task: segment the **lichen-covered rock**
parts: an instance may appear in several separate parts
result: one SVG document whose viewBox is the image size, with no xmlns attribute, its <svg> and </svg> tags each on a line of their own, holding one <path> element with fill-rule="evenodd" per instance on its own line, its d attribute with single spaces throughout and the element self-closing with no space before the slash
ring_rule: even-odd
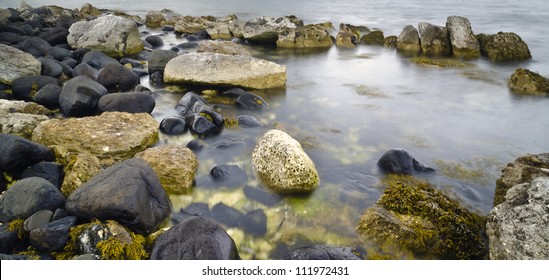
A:
<svg viewBox="0 0 549 280">
<path fill-rule="evenodd" d="M 277 47 L 284 48 L 330 48 L 333 44 L 332 38 L 328 30 L 333 28 L 330 23 L 325 23 L 323 24 L 311 24 L 300 27 L 293 29 L 288 29 L 280 32 L 278 38 L 276 42 Z"/>
<path fill-rule="evenodd" d="M 529 182 L 536 177 L 545 176 L 549 176 L 549 153 L 544 153 L 542 154 L 532 155 L 530 154 L 520 157 L 513 162 L 508 164 L 502 171 L 502 176 L 496 181 L 496 185 L 494 201 L 494 206 L 504 202 L 507 191 L 512 187 L 519 184 Z"/>
<path fill-rule="evenodd" d="M 41 71 L 41 62 L 36 59 L 32 55 L 15 48 L 0 43 L 0 83 L 12 84 L 14 80 L 20 77 L 34 75 L 40 75 Z"/>
<path fill-rule="evenodd" d="M 214 22 L 207 22 L 205 25 L 205 29 L 208 34 L 211 38 L 213 40 L 219 40 L 217 39 L 225 40 L 229 40 L 233 37 L 229 27 L 229 23 L 227 22 L 221 21 L 218 21 Z"/>
<path fill-rule="evenodd" d="M 495 260 L 544 260 L 549 258 L 549 214 L 547 211 L 547 201 L 549 201 L 549 177 L 538 177 L 529 182 L 516 185 L 507 191 L 504 202 L 494 207 L 489 213 L 486 231 L 489 239 L 490 255 L 490 259 Z"/>
<path fill-rule="evenodd" d="M 106 112 L 98 116 L 80 118 L 58 119 L 54 119 L 43 122 L 34 130 L 33 140 L 44 145 L 56 145 L 63 146 L 71 152 L 87 153 L 97 157 L 102 165 L 110 165 L 116 162 L 131 158 L 137 153 L 155 144 L 158 138 L 158 122 L 148 113 L 132 114 L 121 112 Z"/>
<path fill-rule="evenodd" d="M 138 153 L 135 157 L 143 159 L 148 162 L 157 174 L 164 189 L 171 194 L 184 194 L 189 193 L 192 187 L 197 167 L 198 167 L 198 160 L 192 151 L 188 148 L 175 145 L 164 145 L 159 147 L 150 148 L 142 152 Z"/>
<path fill-rule="evenodd" d="M 517 93 L 524 94 L 542 96 L 549 96 L 549 79 L 546 78 L 535 72 L 533 72 L 527 69 L 519 68 L 512 74 L 508 82 L 510 89 Z"/>
<path fill-rule="evenodd" d="M 167 20 L 164 14 L 160 12 L 154 11 L 150 11 L 146 14 L 145 21 L 145 25 L 149 28 L 157 28 L 163 26 L 167 21 Z"/>
<path fill-rule="evenodd" d="M 190 53 L 177 56 L 166 64 L 164 75 L 164 81 L 170 83 L 184 83 L 205 85 L 212 86 L 235 86 L 258 89 L 275 88 L 284 86 L 286 81 L 286 66 L 244 55 L 230 55 L 214 53 Z"/>
<path fill-rule="evenodd" d="M 499 32 L 499 33 L 491 35 L 480 34 L 476 36 L 480 44 L 481 54 L 487 56 L 490 60 L 498 62 L 511 61 L 518 61 L 528 59 L 532 57 L 529 49 L 527 45 L 520 36 L 512 32 Z"/>
<path fill-rule="evenodd" d="M 274 129 L 269 131 L 261 137 L 252 154 L 253 167 L 257 177 L 263 184 L 278 193 L 308 193 L 313 191 L 318 185 L 320 181 L 314 164 L 303 150 L 300 143 L 284 132 Z"/>
<path fill-rule="evenodd" d="M 341 23 L 339 27 L 339 31 L 336 37 L 336 45 L 340 47 L 353 47 L 358 44 L 363 33 L 368 33 L 371 31 L 367 27 L 361 26 L 353 26 L 355 25 Z"/>
<path fill-rule="evenodd" d="M 67 197 L 75 190 L 94 176 L 102 171 L 102 167 L 98 158 L 87 153 L 81 153 L 69 152 L 64 148 L 60 146 L 54 146 L 53 149 L 56 155 L 57 160 L 63 164 L 65 175 L 60 189 L 65 196 Z"/>
<path fill-rule="evenodd" d="M 389 48 L 397 48 L 397 36 L 392 35 L 394 36 L 389 36 L 385 37 L 383 42 L 383 46 Z"/>
<path fill-rule="evenodd" d="M 360 40 L 361 43 L 368 45 L 376 45 L 383 46 L 385 41 L 384 34 L 381 30 L 374 30 L 362 36 Z"/>
<path fill-rule="evenodd" d="M 128 54 L 133 54 L 142 50 L 143 46 L 137 26 L 135 22 L 131 20 L 116 16 L 103 16 L 91 21 L 79 22 L 75 23 L 70 27 L 67 39 L 70 46 L 75 49 L 84 48 L 100 51 L 112 57 L 121 57 Z"/>
<path fill-rule="evenodd" d="M 261 17 L 250 20 L 244 25 L 243 34 L 244 39 L 255 42 L 260 43 L 275 43 L 278 39 L 280 33 L 290 29 L 294 29 L 300 26 L 303 26 L 303 24 L 300 20 L 295 17 L 291 16 L 290 17 L 284 16 L 286 17 L 273 18 L 275 17 Z"/>
<path fill-rule="evenodd" d="M 421 51 L 420 39 L 419 34 L 417 29 L 411 25 L 404 27 L 397 39 L 397 50 L 403 52 L 407 53 L 416 54 Z"/>
<path fill-rule="evenodd" d="M 205 19 L 201 17 L 183 16 L 181 17 L 176 17 L 172 18 L 175 23 L 174 26 L 176 32 L 185 34 L 183 33 L 191 34 L 196 33 L 202 31 L 206 29 L 206 24 L 208 20 Z"/>
<path fill-rule="evenodd" d="M 20 101 L 12 101 L 0 99 L 0 133 L 5 133 L 19 136 L 27 139 L 31 139 L 33 131 L 38 124 L 50 118 L 47 115 L 51 114 L 51 111 L 44 107 L 35 103 Z M 20 113 L 25 112 L 27 113 Z"/>
<path fill-rule="evenodd" d="M 446 27 L 438 26 L 425 22 L 420 22 L 418 25 L 418 30 L 419 30 L 421 50 L 423 54 L 430 56 L 443 56 L 451 54 L 451 46 L 448 35 L 448 31 Z"/>
<path fill-rule="evenodd" d="M 89 3 L 86 3 L 81 7 L 80 11 L 79 11 L 81 16 L 85 17 L 90 16 L 97 17 L 101 15 L 101 12 L 95 7 Z"/>
<path fill-rule="evenodd" d="M 449 16 L 446 23 L 446 27 L 448 30 L 449 39 L 451 43 L 452 47 L 452 52 L 454 56 L 466 58 L 475 58 L 480 56 L 480 47 L 479 43 L 477 39 L 474 35 L 469 21 L 467 18 L 458 16 Z"/>
<path fill-rule="evenodd" d="M 390 175 L 384 179 L 383 184 L 387 187 L 377 203 L 366 211 L 361 218 L 357 228 L 358 232 L 384 249 L 408 252 L 413 258 L 426 259 L 485 259 L 488 254 L 485 237 L 485 218 L 471 212 L 449 198 L 425 181 L 406 175 Z"/>
</svg>

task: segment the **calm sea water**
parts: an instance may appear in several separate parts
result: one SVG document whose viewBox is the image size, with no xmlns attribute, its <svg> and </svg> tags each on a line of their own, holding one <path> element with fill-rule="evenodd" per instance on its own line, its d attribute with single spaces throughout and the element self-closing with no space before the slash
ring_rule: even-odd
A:
<svg viewBox="0 0 549 280">
<path fill-rule="evenodd" d="M 527 153 L 549 152 L 549 98 L 520 97 L 509 91 L 506 81 L 516 68 L 524 67 L 549 77 L 549 37 L 545 36 L 549 22 L 549 2 L 543 0 L 523 1 L 462 1 L 458 0 L 368 1 L 273 1 L 234 0 L 196 1 L 123 1 L 26 1 L 32 6 L 51 5 L 78 8 L 88 2 L 99 8 L 115 9 L 144 16 L 147 11 L 167 8 L 179 14 L 224 16 L 234 14 L 243 19 L 265 16 L 296 15 L 307 23 L 332 22 L 337 27 L 341 22 L 381 29 L 386 35 L 398 35 L 404 26 L 422 21 L 444 26 L 447 16 L 460 15 L 470 19 L 474 33 L 516 32 L 529 46 L 534 59 L 525 62 L 498 64 L 482 59 L 472 61 L 473 66 L 455 69 L 426 68 L 411 63 L 392 49 L 364 46 L 351 49 L 333 49 L 307 52 L 254 47 L 248 47 L 254 56 L 287 65 L 287 85 L 285 89 L 253 92 L 264 97 L 272 106 L 271 111 L 255 115 L 266 124 L 266 128 L 257 130 L 225 129 L 219 136 L 204 139 L 211 147 L 198 154 L 200 162 L 195 191 L 190 195 L 172 196 L 175 210 L 193 202 L 224 203 L 245 212 L 257 208 L 264 208 L 270 221 L 266 237 L 253 237 L 235 229 L 228 229 L 246 258 L 277 258 L 286 251 L 285 247 L 309 242 L 359 246 L 369 251 L 368 243 L 356 235 L 354 229 L 361 214 L 379 198 L 384 189 L 378 185 L 381 175 L 376 166 L 377 159 L 390 148 L 404 148 L 419 160 L 437 169 L 437 175 L 428 179 L 473 211 L 485 214 L 491 209 L 495 184 L 502 168 L 517 157 Z M 251 166 L 251 152 L 258 136 L 277 125 L 281 126 L 304 145 L 306 151 L 316 164 L 321 180 L 321 186 L 309 197 L 288 197 L 280 205 L 269 208 L 245 199 L 242 190 L 211 190 L 208 171 L 217 164 L 234 163 L 244 168 L 250 176 L 249 184 L 256 185 Z M 160 94 L 153 116 L 159 120 L 174 113 L 173 108 L 185 90 L 170 87 L 153 89 Z M 215 149 L 217 143 L 235 140 L 246 143 L 229 150 Z M 160 137 L 163 142 L 186 144 L 193 136 L 186 135 L 181 137 Z M 20 1 L 2 0 L 0 7 L 17 7 Z M 229 107 L 219 106 L 222 112 L 229 115 L 238 113 Z M 163 39 L 174 44 L 182 42 L 171 34 Z M 215 104 L 222 104 L 228 100 L 210 99 Z M 149 85 L 145 77 L 141 83 Z"/>
</svg>

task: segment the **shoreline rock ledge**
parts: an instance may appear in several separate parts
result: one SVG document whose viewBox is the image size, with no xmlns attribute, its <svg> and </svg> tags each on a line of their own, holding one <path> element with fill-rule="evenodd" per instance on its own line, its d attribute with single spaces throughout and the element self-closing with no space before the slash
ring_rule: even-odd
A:
<svg viewBox="0 0 549 280">
<path fill-rule="evenodd" d="M 169 83 L 181 83 L 198 84 L 212 86 L 232 86 L 256 89 L 263 89 L 283 87 L 286 82 L 286 66 L 277 64 L 269 61 L 242 55 L 228 55 L 216 53 L 191 53 L 177 56 L 168 62 L 165 68 L 164 75 L 164 82 Z"/>
</svg>

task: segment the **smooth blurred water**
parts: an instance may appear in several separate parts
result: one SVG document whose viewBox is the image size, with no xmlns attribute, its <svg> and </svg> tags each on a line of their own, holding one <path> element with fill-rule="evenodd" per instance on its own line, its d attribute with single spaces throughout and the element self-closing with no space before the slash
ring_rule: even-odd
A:
<svg viewBox="0 0 549 280">
<path fill-rule="evenodd" d="M 286 199 L 282 206 L 266 210 L 270 219 L 285 210 L 285 225 L 304 229 L 300 233 L 319 243 L 334 243 L 342 245 L 360 244 L 354 230 L 360 215 L 379 198 L 384 189 L 378 183 L 382 176 L 376 166 L 377 159 L 390 148 L 404 148 L 420 161 L 437 169 L 437 175 L 429 179 L 447 193 L 458 199 L 471 210 L 486 214 L 492 207 L 495 182 L 504 166 L 522 154 L 549 152 L 549 98 L 517 96 L 509 91 L 506 81 L 517 67 L 524 67 L 549 77 L 549 37 L 545 35 L 549 22 L 549 2 L 541 0 L 529 1 L 461 1 L 457 0 L 391 1 L 254 1 L 198 1 L 116 1 L 90 1 L 98 8 L 116 9 L 143 16 L 149 11 L 167 8 L 181 15 L 205 15 L 222 16 L 234 14 L 243 19 L 266 16 L 296 15 L 307 23 L 332 22 L 336 28 L 341 22 L 381 29 L 387 35 L 398 35 L 404 26 L 422 21 L 444 26 L 447 16 L 458 15 L 468 17 L 475 33 L 516 32 L 529 46 L 534 59 L 516 63 L 493 63 L 483 58 L 472 61 L 472 67 L 448 69 L 422 67 L 414 64 L 394 50 L 380 47 L 360 46 L 353 49 L 333 48 L 321 51 L 299 51 L 247 46 L 254 56 L 267 59 L 287 66 L 287 85 L 285 89 L 257 91 L 272 106 L 269 112 L 255 114 L 267 127 L 258 129 L 226 129 L 218 136 L 204 139 L 209 148 L 198 154 L 200 164 L 194 193 L 187 196 L 171 196 L 175 208 L 184 207 L 192 202 L 224 203 L 244 211 L 266 207 L 245 200 L 241 190 L 214 191 L 203 187 L 210 184 L 208 173 L 215 164 L 236 163 L 247 171 L 252 185 L 256 184 L 251 165 L 251 152 L 258 137 L 271 128 L 282 127 L 302 144 L 315 163 L 321 179 L 321 185 L 311 196 Z M 174 114 L 173 107 L 185 92 L 181 89 L 152 87 L 159 95 L 153 116 L 158 120 Z M 285 240 L 272 228 L 262 242 L 246 235 L 240 237 L 250 244 L 268 244 L 266 251 L 273 251 L 271 240 Z M 52 4 L 79 9 L 86 1 L 26 1 L 33 6 Z M 215 149 L 215 145 L 227 139 L 238 139 L 247 144 L 228 150 Z M 238 113 L 233 107 L 221 105 L 231 100 L 211 99 L 223 114 L 232 115 Z M 194 137 L 188 134 L 181 137 L 160 136 L 162 142 L 185 144 Z M 20 1 L 2 0 L 0 7 L 17 7 Z M 182 40 L 168 34 L 164 39 L 168 43 L 178 44 Z M 149 86 L 146 77 L 141 83 Z"/>
</svg>

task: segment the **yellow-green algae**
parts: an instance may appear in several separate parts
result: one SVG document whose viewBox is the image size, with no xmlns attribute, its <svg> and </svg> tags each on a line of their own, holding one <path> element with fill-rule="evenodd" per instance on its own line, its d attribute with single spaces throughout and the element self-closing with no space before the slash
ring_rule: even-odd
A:
<svg viewBox="0 0 549 280">
<path fill-rule="evenodd" d="M 369 239 L 374 240 L 383 251 L 399 250 L 403 252 L 410 252 L 410 258 L 429 259 L 485 259 L 487 255 L 487 249 L 485 237 L 485 228 L 486 218 L 473 213 L 462 207 L 424 180 L 405 175 L 389 175 L 382 180 L 386 188 L 377 205 L 367 210 L 358 225 L 357 230 Z"/>
<path fill-rule="evenodd" d="M 24 219 L 15 219 L 11 221 L 10 221 L 8 225 L 8 231 L 17 231 L 17 235 L 18 239 L 23 239 L 26 235 L 25 231 L 24 230 Z"/>
<path fill-rule="evenodd" d="M 473 64 L 460 61 L 460 60 L 449 58 L 439 58 L 419 57 L 414 57 L 410 59 L 410 62 L 423 66 L 437 67 L 442 68 L 458 68 L 469 67 L 473 65 Z"/>
</svg>

